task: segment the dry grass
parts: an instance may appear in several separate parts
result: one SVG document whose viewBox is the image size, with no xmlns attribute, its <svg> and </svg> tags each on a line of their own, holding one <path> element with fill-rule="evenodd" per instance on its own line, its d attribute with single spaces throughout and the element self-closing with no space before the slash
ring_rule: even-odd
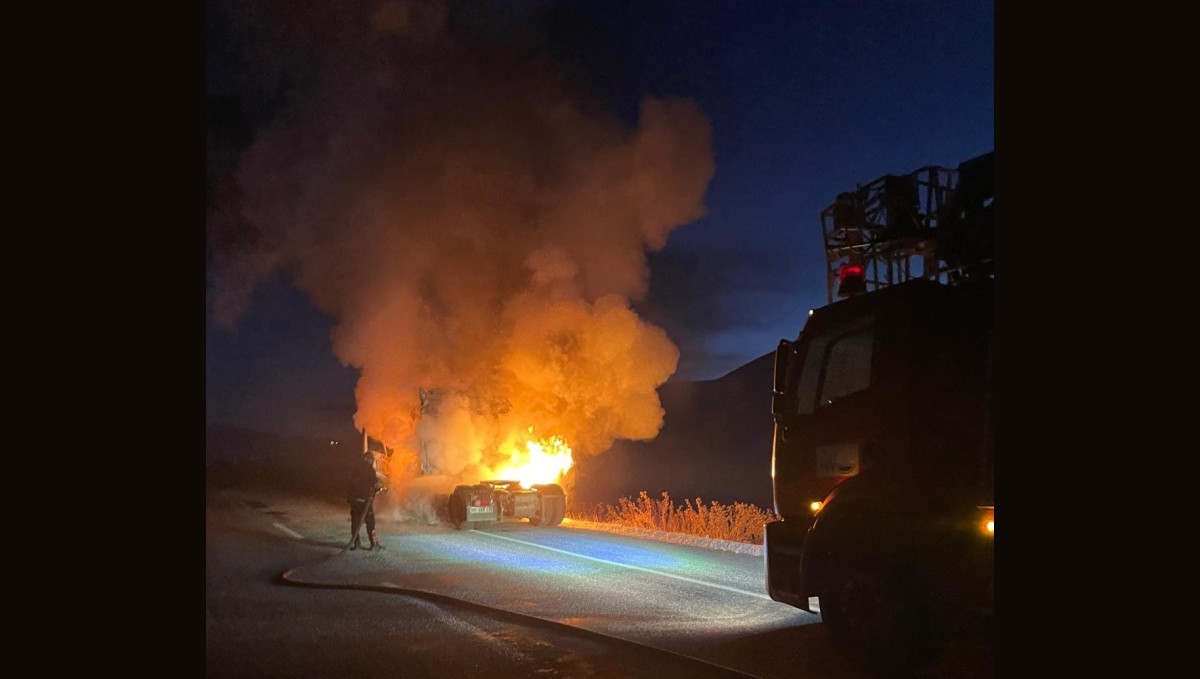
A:
<svg viewBox="0 0 1200 679">
<path fill-rule="evenodd" d="M 599 504 L 591 512 L 571 513 L 568 517 L 579 520 L 605 523 L 761 545 L 763 541 L 763 524 L 778 518 L 773 512 L 745 503 L 722 505 L 715 501 L 705 505 L 698 496 L 694 502 L 685 499 L 683 506 L 674 506 L 667 492 L 663 492 L 660 500 L 653 500 L 642 490 L 636 500 L 626 497 L 620 498 L 617 506 Z"/>
</svg>

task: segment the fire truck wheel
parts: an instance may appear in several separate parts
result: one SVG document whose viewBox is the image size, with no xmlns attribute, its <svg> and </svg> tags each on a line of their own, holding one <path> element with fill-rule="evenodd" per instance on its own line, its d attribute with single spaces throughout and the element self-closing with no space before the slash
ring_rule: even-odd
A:
<svg viewBox="0 0 1200 679">
<path fill-rule="evenodd" d="M 871 673 L 910 672 L 927 666 L 940 651 L 930 631 L 930 618 L 912 578 L 899 569 L 889 567 L 884 559 L 873 558 L 841 560 L 830 569 L 825 588 L 820 597 L 820 613 L 832 642 L 845 656 Z"/>
</svg>

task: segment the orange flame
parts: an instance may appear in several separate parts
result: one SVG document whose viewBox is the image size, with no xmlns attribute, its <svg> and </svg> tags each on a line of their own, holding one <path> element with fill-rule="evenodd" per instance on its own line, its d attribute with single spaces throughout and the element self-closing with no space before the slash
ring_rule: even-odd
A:
<svg viewBox="0 0 1200 679">
<path fill-rule="evenodd" d="M 515 444 L 507 464 L 500 467 L 499 477 L 503 479 L 515 479 L 524 487 L 528 488 L 534 484 L 558 482 L 573 464 L 572 450 L 561 435 L 555 435 L 541 439 L 529 439 L 522 444 Z"/>
</svg>

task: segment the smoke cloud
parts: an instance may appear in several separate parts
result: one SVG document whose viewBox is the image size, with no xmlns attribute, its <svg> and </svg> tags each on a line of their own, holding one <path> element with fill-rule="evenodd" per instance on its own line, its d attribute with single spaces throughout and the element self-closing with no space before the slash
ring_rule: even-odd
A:
<svg viewBox="0 0 1200 679">
<path fill-rule="evenodd" d="M 647 440 L 656 437 L 664 417 L 657 390 L 676 370 L 680 352 L 662 330 L 638 317 L 631 306 L 648 290 L 647 253 L 663 248 L 672 231 L 705 215 L 703 197 L 714 171 L 708 120 L 687 100 L 646 98 L 635 126 L 625 124 L 571 83 L 531 31 L 503 41 L 480 29 L 487 19 L 443 2 L 407 2 L 311 3 L 322 13 L 271 18 L 267 4 L 239 3 L 244 53 L 270 77 L 290 83 L 283 109 L 242 154 L 236 170 L 241 234 L 215 248 L 214 318 L 232 327 L 259 281 L 281 272 L 335 320 L 331 341 L 338 360 L 359 370 L 354 425 L 399 451 L 389 471 L 395 482 L 424 473 L 470 484 L 499 471 L 499 453 L 524 436 L 563 435 L 577 457 L 602 453 L 617 439 Z"/>
</svg>

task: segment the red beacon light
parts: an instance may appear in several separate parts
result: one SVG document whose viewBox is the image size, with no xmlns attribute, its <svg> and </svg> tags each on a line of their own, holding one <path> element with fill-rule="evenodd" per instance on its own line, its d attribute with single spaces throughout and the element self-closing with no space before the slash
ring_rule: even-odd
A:
<svg viewBox="0 0 1200 679">
<path fill-rule="evenodd" d="M 865 272 L 864 267 L 858 264 L 847 264 L 842 266 L 839 270 L 838 297 L 845 297 L 866 292 Z"/>
</svg>

